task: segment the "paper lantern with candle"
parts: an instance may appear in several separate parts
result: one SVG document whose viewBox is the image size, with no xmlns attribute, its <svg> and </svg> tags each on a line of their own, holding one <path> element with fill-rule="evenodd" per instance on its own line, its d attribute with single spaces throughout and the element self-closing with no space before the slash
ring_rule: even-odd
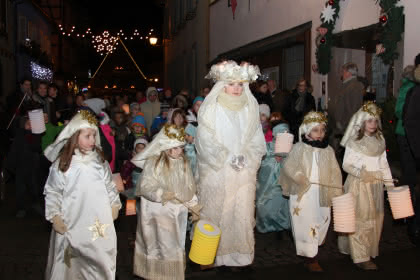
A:
<svg viewBox="0 0 420 280">
<path fill-rule="evenodd" d="M 126 204 L 126 216 L 135 215 L 136 215 L 136 200 L 134 199 L 127 199 Z"/>
<path fill-rule="evenodd" d="M 388 191 L 388 197 L 390 204 L 394 220 L 395 219 L 399 219 L 409 217 L 414 215 L 414 212 L 412 203 L 411 199 L 410 190 L 408 186 L 401 186 Z"/>
<path fill-rule="evenodd" d="M 189 256 L 190 259 L 194 262 L 203 265 L 208 265 L 213 264 L 216 254 L 221 234 L 221 230 L 214 224 L 207 221 L 201 220 L 195 225 L 194 235 Z"/>
<path fill-rule="evenodd" d="M 334 229 L 336 232 L 349 233 L 355 232 L 356 227 L 355 220 L 355 204 L 353 195 L 350 193 L 346 193 L 348 194 L 343 195 L 333 198 L 332 203 L 333 207 Z"/>
<path fill-rule="evenodd" d="M 287 155 L 290 151 L 291 150 L 293 145 L 294 135 L 286 132 L 287 133 L 279 133 L 276 135 L 275 148 L 275 154 L 282 155 Z"/>
<path fill-rule="evenodd" d="M 36 109 L 38 110 L 33 110 L 28 112 L 29 118 L 31 125 L 31 127 L 32 133 L 36 134 L 40 134 L 46 131 L 45 122 L 45 121 L 42 109 Z"/>
</svg>

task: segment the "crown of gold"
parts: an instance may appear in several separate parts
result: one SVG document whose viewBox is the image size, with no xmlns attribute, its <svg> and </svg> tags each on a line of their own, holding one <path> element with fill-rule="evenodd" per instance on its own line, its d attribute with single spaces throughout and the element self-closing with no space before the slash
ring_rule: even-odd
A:
<svg viewBox="0 0 420 280">
<path fill-rule="evenodd" d="M 184 142 L 185 140 L 185 133 L 184 128 L 178 128 L 176 125 L 172 124 L 165 124 L 164 128 L 164 132 L 167 137 L 171 139 L 175 139 L 181 142 Z M 178 132 L 172 132 L 169 130 L 174 130 Z"/>
<path fill-rule="evenodd" d="M 303 123 L 303 124 L 307 124 L 315 122 L 316 123 L 327 123 L 327 119 L 325 115 L 321 112 L 310 111 L 304 118 Z"/>
<path fill-rule="evenodd" d="M 83 120 L 86 120 L 89 124 L 97 126 L 98 124 L 97 118 L 90 112 L 86 110 L 80 110 L 79 112 Z"/>
<path fill-rule="evenodd" d="M 365 112 L 374 117 L 380 117 L 380 116 L 382 113 L 382 109 L 380 109 L 373 101 L 369 101 L 365 103 L 364 103 L 362 107 L 362 111 Z"/>
</svg>

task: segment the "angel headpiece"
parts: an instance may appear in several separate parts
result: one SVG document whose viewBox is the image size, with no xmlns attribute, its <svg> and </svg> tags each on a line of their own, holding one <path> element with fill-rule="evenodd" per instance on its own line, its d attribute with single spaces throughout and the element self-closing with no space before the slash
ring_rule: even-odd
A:
<svg viewBox="0 0 420 280">
<path fill-rule="evenodd" d="M 356 136 L 366 120 L 373 119 L 378 119 L 378 127 L 381 128 L 381 121 L 380 116 L 382 111 L 373 101 L 368 101 L 353 115 L 347 127 L 344 135 L 340 144 L 341 146 L 346 147 L 347 143 L 351 138 Z"/>
<path fill-rule="evenodd" d="M 252 82 L 256 80 L 260 74 L 260 71 L 258 66 L 247 63 L 243 63 L 239 65 L 234 61 L 230 60 L 228 61 L 224 61 L 220 63 L 216 64 L 212 66 L 210 72 L 204 77 L 208 79 L 212 79 L 216 82 L 218 81 L 233 82 Z"/>
<path fill-rule="evenodd" d="M 327 119 L 325 115 L 321 112 L 311 111 L 305 115 L 302 123 L 299 128 L 299 141 L 302 141 L 302 135 L 308 136 L 313 128 L 320 124 L 327 124 Z"/>
<path fill-rule="evenodd" d="M 90 112 L 86 110 L 80 110 L 71 120 L 65 127 L 58 136 L 55 141 L 51 144 L 45 149 L 44 154 L 47 158 L 51 162 L 55 161 L 58 157 L 63 147 L 66 143 L 78 130 L 86 128 L 93 128 L 96 132 L 96 146 L 100 148 L 100 139 L 98 131 L 98 122 L 95 116 Z"/>
<path fill-rule="evenodd" d="M 162 151 L 182 146 L 186 144 L 185 139 L 185 132 L 183 128 L 178 128 L 174 125 L 166 124 L 154 138 L 152 142 L 146 146 L 146 148 L 142 152 L 138 154 L 133 157 L 132 162 L 134 164 L 138 167 L 143 168 L 146 160 L 151 157 L 160 155 Z"/>
</svg>

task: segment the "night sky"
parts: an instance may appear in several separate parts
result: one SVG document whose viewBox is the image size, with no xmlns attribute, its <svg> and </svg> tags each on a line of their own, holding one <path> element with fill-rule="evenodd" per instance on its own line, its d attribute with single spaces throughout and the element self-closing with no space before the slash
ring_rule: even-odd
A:
<svg viewBox="0 0 420 280">
<path fill-rule="evenodd" d="M 131 34 L 136 29 L 142 34 L 150 31 L 153 27 L 154 33 L 160 40 L 162 39 L 163 9 L 159 4 L 161 0 L 120 0 L 111 2 L 107 1 L 89 0 L 77 0 L 77 5 L 83 10 L 84 18 L 79 20 L 86 23 L 91 28 L 94 35 L 100 35 L 103 31 L 108 30 L 114 36 L 122 28 L 126 35 Z M 116 84 L 120 86 L 125 87 L 132 84 L 145 86 L 145 82 L 140 76 L 133 63 L 120 45 L 114 53 L 109 56 L 98 73 L 94 83 L 95 87 L 102 87 L 106 84 Z M 161 78 L 163 66 L 163 51 L 161 47 L 151 47 L 147 40 L 133 39 L 135 40 L 124 40 L 124 42 L 141 69 L 148 78 Z M 92 56 L 90 60 L 89 67 L 93 73 L 104 57 L 96 53 L 92 47 Z M 113 71 L 116 66 L 120 66 L 124 67 L 124 71 Z"/>
</svg>

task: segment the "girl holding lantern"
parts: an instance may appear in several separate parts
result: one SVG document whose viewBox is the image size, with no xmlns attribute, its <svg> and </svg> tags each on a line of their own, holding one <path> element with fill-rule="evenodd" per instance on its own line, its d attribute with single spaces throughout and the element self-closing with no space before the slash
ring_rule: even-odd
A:
<svg viewBox="0 0 420 280">
<path fill-rule="evenodd" d="M 53 163 L 50 172 L 44 191 L 45 197 L 45 218 L 52 223 L 53 227 L 51 234 L 48 261 L 45 279 L 104 279 L 115 280 L 117 247 L 117 238 L 113 222 L 117 218 L 121 205 L 118 192 L 112 178 L 111 170 L 108 162 L 104 160 L 100 146 L 100 140 L 97 120 L 95 116 L 88 111 L 82 110 L 74 116 L 62 131 L 54 142 L 45 149 L 44 154 Z"/>
<path fill-rule="evenodd" d="M 140 153 L 135 155 L 132 161 L 136 166 L 143 169 L 142 178 L 137 182 L 136 195 L 141 197 L 137 228 L 134 262 L 134 274 L 147 279 L 184 279 L 185 261 L 185 241 L 187 226 L 188 209 L 193 213 L 193 220 L 197 220 L 200 208 L 197 202 L 195 181 L 188 161 L 183 154 L 183 148 L 185 144 L 185 133 L 183 128 L 179 128 L 175 125 L 166 124 L 155 137 L 153 141 Z"/>
<path fill-rule="evenodd" d="M 292 225 L 292 229 L 295 241 L 297 255 L 304 257 L 304 263 L 306 268 L 312 272 L 321 272 L 323 271 L 317 260 L 318 246 L 322 245 L 326 237 L 330 223 L 332 198 L 342 194 L 342 180 L 341 171 L 337 162 L 334 151 L 328 144 L 327 136 L 325 138 L 327 120 L 323 113 L 312 111 L 305 115 L 302 125 L 299 128 L 299 142 L 294 145 L 284 164 L 283 171 L 279 179 L 279 182 L 283 190 L 283 194 L 290 197 L 289 203 Z"/>
<path fill-rule="evenodd" d="M 370 260 L 378 255 L 379 242 L 382 230 L 384 214 L 384 192 L 383 187 L 384 183 L 389 189 L 394 186 L 390 169 L 387 161 L 386 152 L 385 141 L 381 131 L 381 122 L 380 118 L 381 110 L 371 101 L 364 104 L 352 117 L 340 144 L 346 148 L 343 163 L 343 168 L 348 174 L 344 187 L 345 193 L 352 193 L 355 199 L 356 213 L 356 232 L 339 237 L 338 243 L 340 251 L 345 254 L 350 254 L 353 261 L 357 266 L 365 270 L 376 270 L 377 266 Z"/>
<path fill-rule="evenodd" d="M 207 78 L 213 79 L 216 83 L 202 104 L 198 113 L 198 125 L 196 139 L 196 145 L 199 177 L 198 190 L 199 203 L 203 206 L 200 217 L 215 224 L 220 228 L 222 233 L 214 264 L 213 266 L 245 266 L 253 263 L 254 253 L 254 241 L 256 176 L 262 157 L 266 152 L 266 144 L 260 122 L 258 105 L 249 88 L 249 82 L 255 81 L 260 73 L 258 67 L 245 63 L 239 65 L 233 61 L 226 61 L 212 66 Z"/>
</svg>

